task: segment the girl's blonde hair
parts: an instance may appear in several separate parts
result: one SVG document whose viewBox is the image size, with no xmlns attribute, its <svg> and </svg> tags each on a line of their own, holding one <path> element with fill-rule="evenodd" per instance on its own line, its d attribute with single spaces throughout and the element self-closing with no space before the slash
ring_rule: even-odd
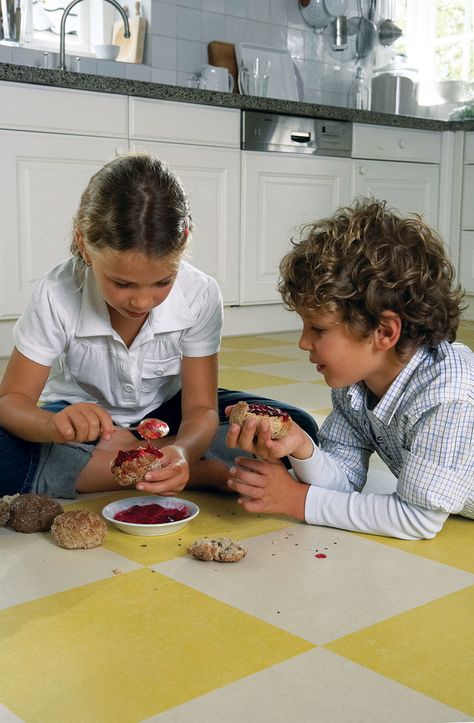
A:
<svg viewBox="0 0 474 723">
<path fill-rule="evenodd" d="M 400 357 L 422 345 L 433 348 L 442 340 L 454 341 L 462 309 L 460 302 L 464 294 L 458 285 L 453 288 L 454 268 L 447 257 L 441 240 L 419 215 L 403 218 L 387 207 L 386 203 L 370 199 L 359 199 L 352 208 L 339 208 L 333 216 L 302 228 L 300 239 L 292 242 L 293 248 L 281 261 L 279 289 L 286 308 L 307 311 L 337 312 L 343 321 L 360 337 L 366 337 L 377 328 L 383 312 L 390 310 L 399 315 L 402 322 L 402 330 L 396 349 Z"/>
<path fill-rule="evenodd" d="M 76 239 L 78 233 L 91 251 L 137 251 L 151 257 L 161 257 L 183 251 L 187 244 L 191 226 L 191 220 L 188 200 L 180 181 L 167 164 L 148 154 L 142 153 L 133 153 L 118 157 L 105 165 L 91 178 L 81 197 L 79 208 L 74 219 L 74 236 L 70 248 L 72 254 L 81 258 L 81 252 Z"/>
</svg>

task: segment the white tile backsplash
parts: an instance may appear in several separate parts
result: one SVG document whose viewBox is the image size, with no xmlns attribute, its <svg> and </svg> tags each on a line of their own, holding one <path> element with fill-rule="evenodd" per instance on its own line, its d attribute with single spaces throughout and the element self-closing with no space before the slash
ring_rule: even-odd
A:
<svg viewBox="0 0 474 723">
<path fill-rule="evenodd" d="M 352 51 L 339 56 L 331 51 L 330 30 L 317 34 L 304 21 L 296 0 L 142 0 L 142 13 L 148 22 L 143 65 L 139 66 L 101 61 L 91 58 L 81 58 L 80 69 L 84 72 L 187 86 L 188 77 L 199 72 L 203 64 L 208 62 L 207 48 L 209 41 L 218 40 L 234 43 L 242 41 L 288 50 L 298 66 L 304 82 L 304 100 L 311 102 L 322 102 L 323 96 L 331 99 L 331 104 L 345 105 L 348 85 L 351 81 L 355 64 Z M 42 67 L 42 53 L 24 48 L 0 45 L 0 62 L 11 62 Z M 349 0 L 346 13 L 349 18 L 357 13 L 357 0 Z"/>
</svg>

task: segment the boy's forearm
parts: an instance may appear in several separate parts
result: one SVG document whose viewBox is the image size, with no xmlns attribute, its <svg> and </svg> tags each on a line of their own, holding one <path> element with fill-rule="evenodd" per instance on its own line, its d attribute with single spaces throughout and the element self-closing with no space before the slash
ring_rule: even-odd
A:
<svg viewBox="0 0 474 723">
<path fill-rule="evenodd" d="M 305 517 L 307 523 L 339 528 L 353 531 L 411 540 L 424 539 L 431 539 L 439 532 L 448 516 L 443 510 L 429 510 L 407 503 L 400 499 L 396 493 L 390 495 L 370 493 L 346 492 L 314 486 L 310 486 L 306 500 Z"/>
</svg>

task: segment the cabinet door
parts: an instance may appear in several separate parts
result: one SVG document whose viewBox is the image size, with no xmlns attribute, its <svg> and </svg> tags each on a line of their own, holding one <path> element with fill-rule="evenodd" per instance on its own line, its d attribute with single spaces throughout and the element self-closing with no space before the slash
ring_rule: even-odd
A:
<svg viewBox="0 0 474 723">
<path fill-rule="evenodd" d="M 353 190 L 354 196 L 372 196 L 380 200 L 385 200 L 389 205 L 403 214 L 416 212 L 424 216 L 427 222 L 437 227 L 438 223 L 439 188 L 439 166 L 434 164 L 404 163 L 388 161 L 357 160 L 353 162 Z"/>
<path fill-rule="evenodd" d="M 222 292 L 225 304 L 238 304 L 239 253 L 240 235 L 240 150 L 166 143 L 134 141 L 132 146 L 138 150 L 147 150 L 168 163 L 181 179 L 190 200 L 191 212 L 194 228 L 190 249 L 190 261 L 197 267 L 214 277 L 218 282 Z"/>
<path fill-rule="evenodd" d="M 459 282 L 468 294 L 474 294 L 474 231 L 464 231 L 461 235 L 460 260 L 459 271 Z"/>
<path fill-rule="evenodd" d="M 290 154 L 243 152 L 242 192 L 242 229 L 241 304 L 282 302 L 276 287 L 279 273 L 279 263 L 291 246 L 291 238 L 298 235 L 298 226 L 332 214 L 337 207 L 350 202 L 350 159 L 307 157 L 296 157 Z"/>
<path fill-rule="evenodd" d="M 474 193 L 474 165 L 465 165 L 464 170 L 462 200 L 461 225 L 463 229 L 474 229 L 474 205 L 473 201 Z"/>
<path fill-rule="evenodd" d="M 0 176 L 0 233 L 1 267 L 0 316 L 19 316 L 30 296 L 34 283 L 45 272 L 68 257 L 73 217 L 79 204 L 80 196 L 90 177 L 106 162 L 116 156 L 117 144 L 124 142 L 111 139 L 72 136 L 57 134 L 0 131 L 0 150 L 2 161 L 2 172 Z"/>
</svg>

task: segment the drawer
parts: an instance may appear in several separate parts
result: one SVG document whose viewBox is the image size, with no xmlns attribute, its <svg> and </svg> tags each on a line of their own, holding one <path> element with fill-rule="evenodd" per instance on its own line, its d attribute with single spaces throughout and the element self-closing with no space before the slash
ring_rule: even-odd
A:
<svg viewBox="0 0 474 723">
<path fill-rule="evenodd" d="M 441 132 L 409 129 L 400 129 L 389 127 L 371 125 L 353 124 L 353 140 L 352 157 L 357 158 L 435 163 L 441 163 L 441 149 L 442 139 Z"/>
<path fill-rule="evenodd" d="M 464 163 L 469 164 L 474 164 L 474 132 L 466 132 L 464 138 L 465 136 L 464 149 Z"/>
<path fill-rule="evenodd" d="M 128 129 L 127 124 L 127 96 L 118 95 L 6 82 L 0 82 L 0 127 L 4 129 L 67 133 L 78 135 L 88 135 L 126 138 Z"/>
<path fill-rule="evenodd" d="M 240 148 L 240 110 L 158 100 L 137 98 L 130 98 L 130 139 L 182 143 L 197 145 L 208 145 L 235 148 Z"/>
</svg>

